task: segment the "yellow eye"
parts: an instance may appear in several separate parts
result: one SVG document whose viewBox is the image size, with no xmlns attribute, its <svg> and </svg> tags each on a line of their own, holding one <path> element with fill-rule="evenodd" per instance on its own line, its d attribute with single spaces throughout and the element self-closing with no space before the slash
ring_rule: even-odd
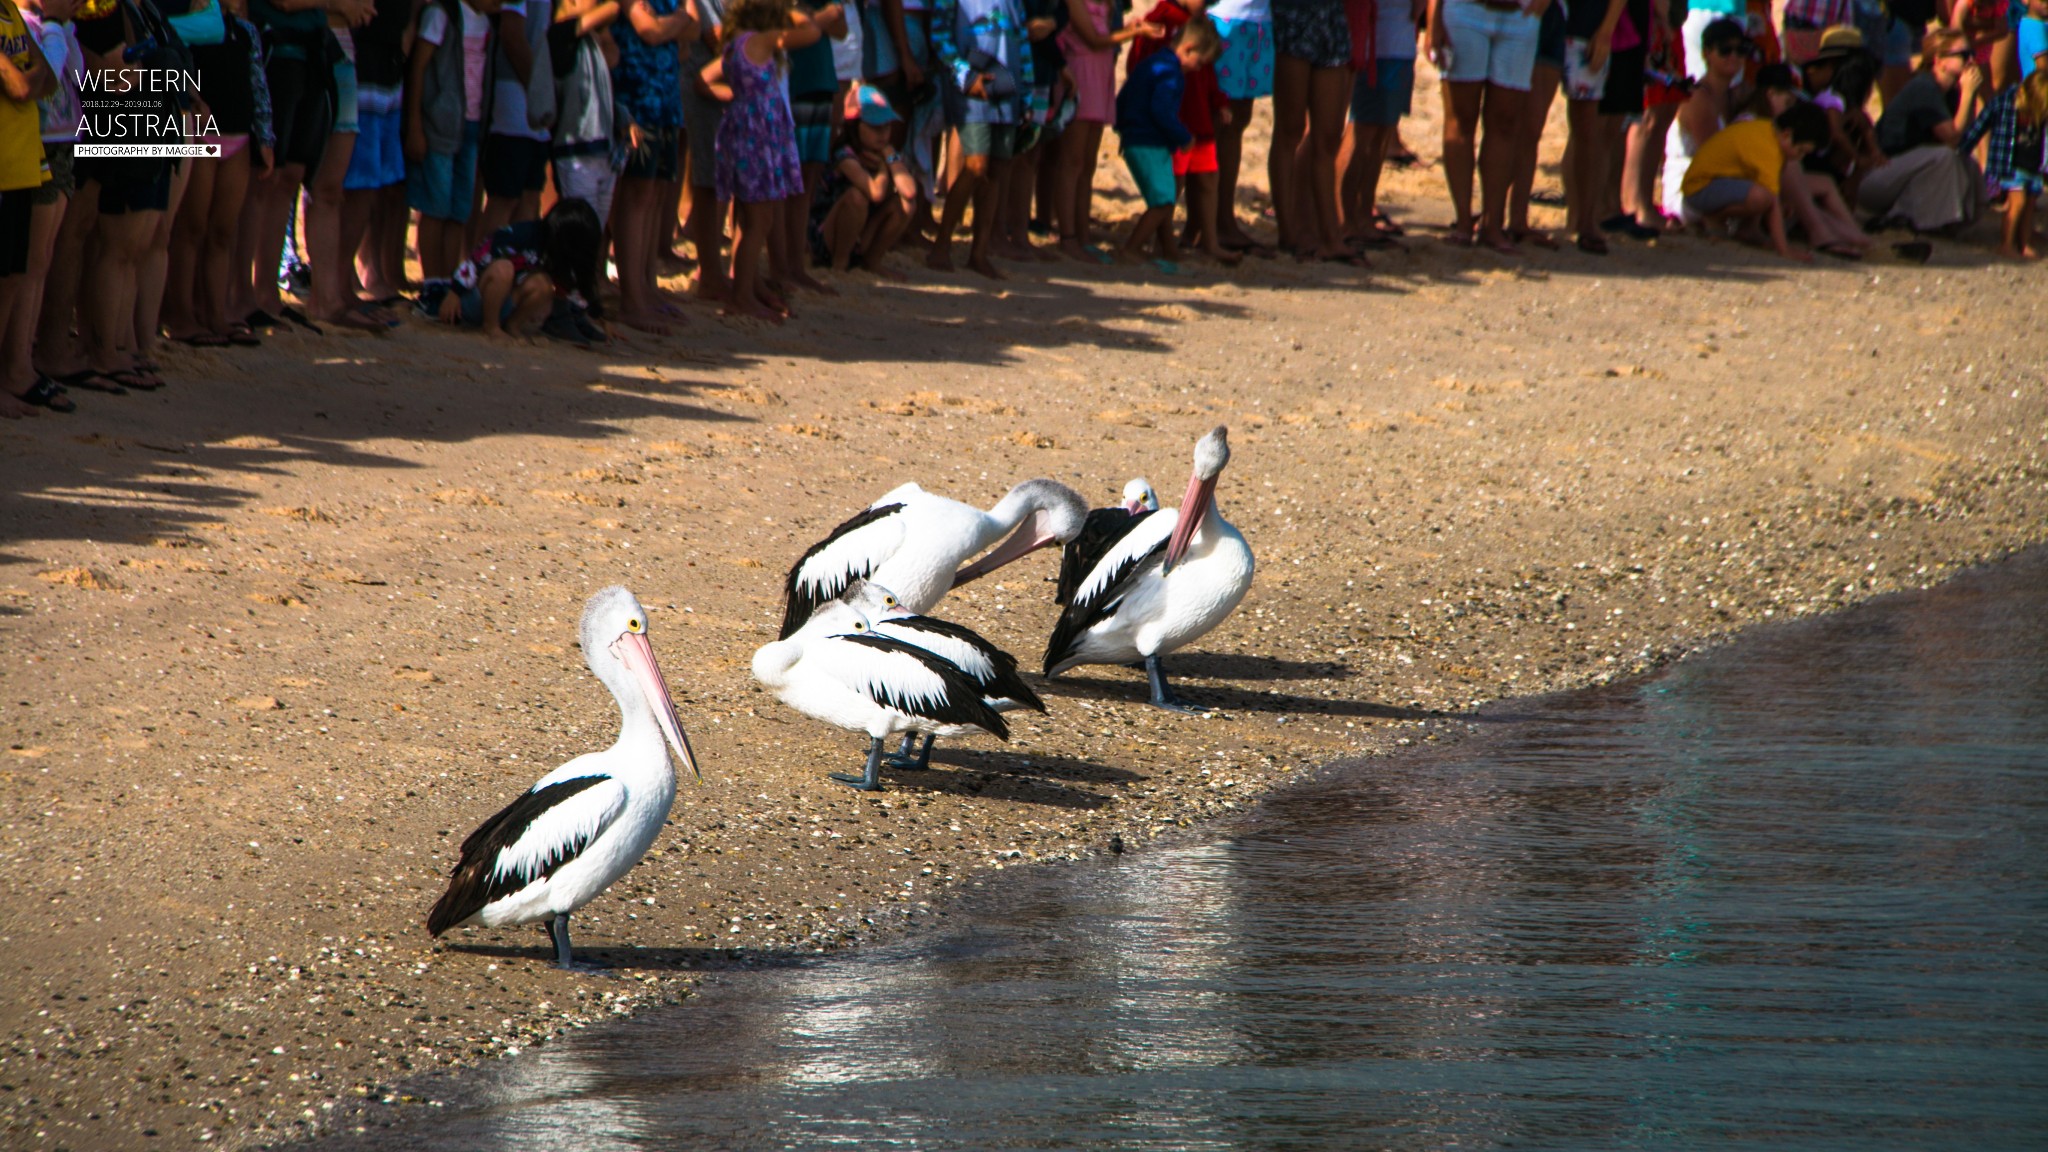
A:
<svg viewBox="0 0 2048 1152">
<path fill-rule="evenodd" d="M 628 621 L 627 627 L 628 631 L 636 634 L 641 633 L 644 629 L 643 622 L 637 618 L 633 618 Z"/>
<path fill-rule="evenodd" d="M 867 625 L 863 622 L 856 622 L 853 629 L 857 632 L 866 630 Z"/>
<path fill-rule="evenodd" d="M 885 596 L 885 606 L 890 607 L 896 607 L 898 602 L 892 594 L 891 596 Z"/>
</svg>

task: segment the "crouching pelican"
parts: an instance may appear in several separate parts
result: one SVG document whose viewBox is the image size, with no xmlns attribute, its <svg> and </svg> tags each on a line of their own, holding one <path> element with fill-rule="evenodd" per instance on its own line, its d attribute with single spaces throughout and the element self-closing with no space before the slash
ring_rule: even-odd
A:
<svg viewBox="0 0 2048 1152">
<path fill-rule="evenodd" d="M 1071 603 L 1073 593 L 1090 570 L 1134 525 L 1135 520 L 1158 510 L 1161 505 L 1149 480 L 1137 476 L 1124 485 L 1122 504 L 1090 511 L 1079 534 L 1064 547 L 1054 602 L 1062 606 Z"/>
<path fill-rule="evenodd" d="M 831 773 L 831 778 L 863 791 L 878 791 L 885 741 L 907 732 L 949 737 L 982 731 L 1008 741 L 1008 725 L 984 697 L 982 686 L 956 665 L 926 648 L 878 633 L 864 614 L 841 599 L 820 606 L 793 636 L 758 648 L 751 663 L 754 677 L 787 705 L 806 715 L 849 730 L 866 732 L 872 743 L 861 774 Z"/>
<path fill-rule="evenodd" d="M 458 925 L 505 926 L 539 921 L 545 924 L 560 967 L 574 968 L 567 919 L 632 868 L 651 846 L 670 808 L 677 787 L 668 749 L 702 779 L 649 640 L 647 613 L 628 589 L 614 585 L 595 594 L 585 606 L 579 634 L 587 665 L 616 698 L 621 714 L 621 733 L 609 750 L 581 755 L 551 772 L 467 836 L 447 889 L 428 914 L 427 927 L 435 937 Z"/>
<path fill-rule="evenodd" d="M 998 713 L 1024 708 L 1044 714 L 1046 706 L 1018 674 L 1016 658 L 971 629 L 950 621 L 907 611 L 891 591 L 871 581 L 860 581 L 851 586 L 842 598 L 866 618 L 875 635 L 900 640 L 931 652 L 957 667 L 975 683 L 985 703 Z M 911 755 L 916 733 L 905 733 L 901 749 L 884 761 L 898 768 L 928 769 L 934 734 L 926 733 L 920 753 Z"/>
<path fill-rule="evenodd" d="M 1226 428 L 1218 427 L 1197 442 L 1193 474 L 1180 508 L 1127 518 L 1117 538 L 1091 542 L 1101 552 L 1087 566 L 1050 638 L 1042 668 L 1051 677 L 1083 664 L 1128 664 L 1141 661 L 1148 675 L 1152 705 L 1170 710 L 1192 712 L 1174 696 L 1161 668 L 1160 658 L 1193 642 L 1222 622 L 1241 601 L 1253 579 L 1254 558 L 1242 535 L 1221 516 L 1212 499 L 1216 482 L 1229 459 Z"/>
<path fill-rule="evenodd" d="M 1016 485 L 992 508 L 986 511 L 926 492 L 914 482 L 900 486 L 842 524 L 803 554 L 786 576 L 784 621 L 778 638 L 789 639 L 821 605 L 841 595 L 856 579 L 871 578 L 890 588 L 912 612 L 927 612 L 953 587 L 980 577 L 1037 549 L 1071 541 L 1080 531 L 1088 511 L 1085 501 L 1069 487 L 1049 479 L 1031 479 Z M 963 570 L 961 564 L 1003 539 L 989 555 Z"/>
</svg>

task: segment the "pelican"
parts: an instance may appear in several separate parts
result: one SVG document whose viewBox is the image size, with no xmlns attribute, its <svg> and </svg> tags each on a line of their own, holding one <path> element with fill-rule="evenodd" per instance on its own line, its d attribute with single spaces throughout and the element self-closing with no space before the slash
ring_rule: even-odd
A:
<svg viewBox="0 0 2048 1152">
<path fill-rule="evenodd" d="M 1070 541 L 1080 532 L 1088 510 L 1085 501 L 1069 487 L 1049 479 L 1031 479 L 1016 485 L 992 508 L 986 511 L 926 492 L 914 482 L 900 486 L 841 524 L 804 554 L 786 575 L 784 621 L 778 638 L 789 639 L 820 605 L 839 596 L 853 581 L 869 577 L 889 587 L 912 612 L 927 612 L 953 587 L 978 578 L 1037 549 Z M 1000 540 L 1004 541 L 982 559 L 962 570 L 959 565 Z"/>
<path fill-rule="evenodd" d="M 1213 501 L 1214 486 L 1229 458 L 1226 427 L 1217 427 L 1197 442 L 1191 479 L 1179 509 L 1128 518 L 1121 536 L 1105 544 L 1076 587 L 1050 639 L 1042 668 L 1051 677 L 1083 664 L 1126 664 L 1143 661 L 1154 707 L 1183 712 L 1196 712 L 1178 700 L 1165 679 L 1159 658 L 1192 643 L 1223 621 L 1241 601 L 1253 580 L 1254 558 L 1242 535 L 1221 516 Z"/>
<path fill-rule="evenodd" d="M 1121 505 L 1092 510 L 1087 517 L 1081 532 L 1064 546 L 1054 603 L 1064 606 L 1071 602 L 1072 594 L 1087 573 L 1117 541 L 1134 526 L 1135 520 L 1159 509 L 1160 503 L 1149 480 L 1139 476 L 1125 483 Z"/>
<path fill-rule="evenodd" d="M 795 710 L 843 728 L 868 733 L 872 744 L 861 774 L 830 773 L 832 779 L 864 791 L 878 791 L 885 741 L 905 732 L 952 737 L 980 730 L 1007 741 L 1008 725 L 983 697 L 982 686 L 957 666 L 926 648 L 877 633 L 865 615 L 841 599 L 820 606 L 793 636 L 760 647 L 752 659 L 753 676 Z"/>
<path fill-rule="evenodd" d="M 595 594 L 587 603 L 578 630 L 587 665 L 616 698 L 621 716 L 621 733 L 610 749 L 577 757 L 548 774 L 466 837 L 447 889 L 428 914 L 427 929 L 436 937 L 459 925 L 505 926 L 540 921 L 546 926 L 559 967 L 574 970 L 568 918 L 631 869 L 651 846 L 673 802 L 677 782 L 668 755 L 670 749 L 701 780 L 701 775 L 649 640 L 647 613 L 628 589 L 614 585 Z"/>
<path fill-rule="evenodd" d="M 953 664 L 974 681 L 985 703 L 998 713 L 1025 708 L 1045 713 L 1044 704 L 1018 674 L 1016 658 L 964 625 L 907 611 L 891 591 L 871 581 L 858 581 L 840 598 L 865 616 L 874 634 L 903 641 L 931 652 Z M 921 752 L 911 755 L 916 733 L 906 733 L 898 753 L 884 761 L 898 768 L 928 769 L 934 735 L 926 732 Z"/>
</svg>

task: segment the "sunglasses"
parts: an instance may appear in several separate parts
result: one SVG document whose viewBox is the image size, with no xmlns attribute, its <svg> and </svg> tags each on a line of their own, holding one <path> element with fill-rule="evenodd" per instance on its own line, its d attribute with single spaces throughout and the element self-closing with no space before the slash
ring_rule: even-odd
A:
<svg viewBox="0 0 2048 1152">
<path fill-rule="evenodd" d="M 1963 59 L 1967 60 L 1976 58 L 1973 51 L 1965 49 L 1943 54 L 1942 58 L 1949 59 Z"/>
</svg>

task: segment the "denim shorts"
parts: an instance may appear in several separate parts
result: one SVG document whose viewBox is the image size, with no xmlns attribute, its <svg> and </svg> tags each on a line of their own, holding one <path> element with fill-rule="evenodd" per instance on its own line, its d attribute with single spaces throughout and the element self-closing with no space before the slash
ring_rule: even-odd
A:
<svg viewBox="0 0 2048 1152">
<path fill-rule="evenodd" d="M 1177 199 L 1173 167 L 1173 150 L 1162 146 L 1124 146 L 1121 153 L 1148 209 L 1173 206 Z"/>
<path fill-rule="evenodd" d="M 340 57 L 333 64 L 333 73 L 335 88 L 335 118 L 331 134 L 356 133 L 359 127 L 359 114 L 356 64 L 345 57 Z"/>
<path fill-rule="evenodd" d="M 1694 193 L 1685 197 L 1683 203 L 1685 209 L 1702 217 L 1708 217 L 1744 202 L 1748 197 L 1752 188 L 1759 187 L 1756 182 L 1744 179 L 1723 177 L 1714 179 Z"/>
<path fill-rule="evenodd" d="M 1525 92 L 1530 89 L 1541 20 L 1520 10 L 1494 8 L 1473 0 L 1445 0 L 1441 10 L 1453 60 L 1443 79 L 1455 83 L 1491 83 L 1500 88 Z"/>
<path fill-rule="evenodd" d="M 366 190 L 377 189 L 405 182 L 407 174 L 403 149 L 402 111 L 359 112 L 356 142 L 344 183 L 345 190 Z"/>
<path fill-rule="evenodd" d="M 1411 112 L 1415 73 L 1415 61 L 1411 58 L 1382 58 L 1375 60 L 1376 81 L 1369 81 L 1366 73 L 1360 72 L 1355 79 L 1351 99 L 1351 114 L 1354 122 L 1361 125 L 1393 126 Z"/>
<path fill-rule="evenodd" d="M 465 121 L 462 142 L 454 153 L 429 153 L 424 160 L 409 167 L 406 181 L 408 206 L 425 217 L 464 223 L 471 216 L 482 121 Z"/>
</svg>

